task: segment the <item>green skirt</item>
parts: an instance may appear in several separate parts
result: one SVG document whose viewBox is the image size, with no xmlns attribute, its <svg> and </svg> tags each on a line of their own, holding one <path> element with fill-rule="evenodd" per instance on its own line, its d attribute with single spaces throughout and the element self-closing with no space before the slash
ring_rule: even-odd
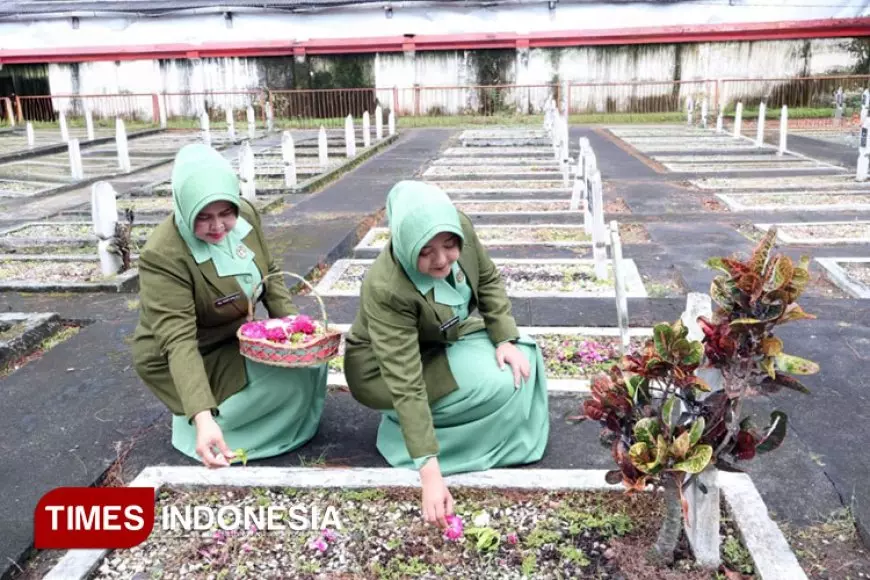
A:
<svg viewBox="0 0 870 580">
<path fill-rule="evenodd" d="M 502 371 L 496 363 L 495 348 L 485 331 L 479 331 L 466 336 L 447 350 L 448 361 L 459 389 L 434 402 L 431 408 L 436 437 L 440 448 L 438 459 L 442 474 L 481 471 L 491 468 L 532 463 L 541 460 L 547 445 L 549 433 L 549 416 L 546 371 L 542 354 L 533 339 L 523 335 L 517 346 L 529 360 L 531 369 L 530 378 L 522 382 L 519 389 L 515 389 L 512 370 L 507 363 Z M 414 469 L 414 463 L 407 450 L 395 411 L 383 411 L 377 438 L 377 448 L 391 466 Z"/>
<path fill-rule="evenodd" d="M 286 368 L 266 365 L 245 359 L 248 382 L 244 388 L 218 405 L 219 414 L 215 419 L 221 429 L 226 443 L 230 450 L 245 449 L 248 459 L 258 459 L 272 457 L 295 449 L 307 443 L 315 434 L 319 426 L 327 392 L 327 365 L 299 368 Z M 172 445 L 190 458 L 202 461 L 196 453 L 196 428 L 183 416 L 174 416 L 172 426 Z"/>
</svg>

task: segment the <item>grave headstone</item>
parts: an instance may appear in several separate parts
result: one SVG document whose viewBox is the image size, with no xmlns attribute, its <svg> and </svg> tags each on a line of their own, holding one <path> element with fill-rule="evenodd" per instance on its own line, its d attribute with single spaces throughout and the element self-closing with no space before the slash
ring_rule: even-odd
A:
<svg viewBox="0 0 870 580">
<path fill-rule="evenodd" d="M 85 117 L 87 137 L 88 140 L 91 141 L 95 139 L 95 134 L 93 120 L 93 116 L 92 112 L 89 108 L 85 108 Z"/>
<path fill-rule="evenodd" d="M 835 94 L 835 105 L 834 122 L 835 126 L 839 126 L 842 120 L 844 109 L 844 92 L 842 87 L 839 87 Z"/>
<path fill-rule="evenodd" d="M 554 120 L 554 116 L 553 103 L 552 98 L 548 98 L 545 104 L 544 111 L 544 129 L 548 136 L 552 136 L 553 132 Z"/>
<path fill-rule="evenodd" d="M 255 112 L 253 106 L 249 105 L 246 110 L 247 131 L 249 139 L 254 139 L 256 135 L 256 119 Z"/>
<path fill-rule="evenodd" d="M 59 124 L 62 142 L 68 142 L 70 139 L 69 134 L 65 112 L 61 110 L 59 113 Z"/>
<path fill-rule="evenodd" d="M 239 163 L 241 182 L 241 194 L 243 198 L 253 202 L 256 196 L 255 173 L 255 164 L 254 155 L 250 143 L 246 141 L 239 151 Z"/>
<path fill-rule="evenodd" d="M 687 102 L 687 125 L 693 125 L 694 109 L 694 100 L 692 96 L 689 96 Z"/>
<path fill-rule="evenodd" d="M 759 148 L 763 147 L 764 141 L 765 122 L 766 110 L 766 105 L 763 101 L 759 106 L 758 116 L 755 145 L 758 149 Z"/>
<path fill-rule="evenodd" d="M 390 137 L 396 135 L 396 117 L 395 112 L 391 110 L 388 117 L 388 129 Z"/>
<path fill-rule="evenodd" d="M 29 149 L 33 149 L 35 146 L 35 136 L 33 126 L 31 122 L 26 122 L 26 135 L 28 147 Z"/>
<path fill-rule="evenodd" d="M 328 166 L 328 145 L 327 136 L 325 128 L 321 126 L 318 137 L 318 150 L 319 164 L 322 171 Z"/>
<path fill-rule="evenodd" d="M 570 83 L 567 81 L 563 81 L 562 88 L 562 110 L 564 117 L 566 125 L 567 125 L 570 112 L 569 110 L 570 106 Z"/>
<path fill-rule="evenodd" d="M 235 141 L 236 137 L 233 110 L 230 106 L 226 110 L 226 117 L 227 133 L 230 141 Z"/>
<path fill-rule="evenodd" d="M 737 139 L 741 138 L 742 132 L 742 122 L 743 106 L 742 102 L 738 102 L 736 106 L 735 113 L 735 117 L 733 133 L 733 138 Z"/>
<path fill-rule="evenodd" d="M 348 115 L 345 120 L 345 133 L 346 155 L 349 159 L 356 155 L 356 143 L 354 125 L 352 116 Z"/>
<path fill-rule="evenodd" d="M 719 566 L 720 552 L 720 495 L 716 469 L 708 469 L 694 477 L 684 492 L 688 507 L 685 531 L 696 558 L 703 566 L 714 567 Z M 687 304 L 681 319 L 688 332 L 688 341 L 700 341 L 705 337 L 697 321 L 701 315 L 711 320 L 713 314 L 712 303 L 709 294 L 692 292 L 687 295 Z M 718 369 L 703 369 L 696 373 L 709 384 L 712 389 L 719 389 Z"/>
<path fill-rule="evenodd" d="M 778 156 L 782 156 L 786 153 L 787 149 L 788 116 L 788 108 L 786 104 L 782 106 L 779 133 L 779 147 L 777 153 Z"/>
<path fill-rule="evenodd" d="M 164 94 L 158 96 L 158 100 L 159 118 L 160 128 L 165 129 L 168 127 L 167 115 L 166 104 L 166 95 Z"/>
<path fill-rule="evenodd" d="M 708 98 L 704 97 L 701 108 L 701 124 L 703 129 L 708 129 L 708 119 L 709 109 Z"/>
<path fill-rule="evenodd" d="M 363 128 L 363 144 L 365 148 L 369 148 L 371 145 L 371 131 L 370 116 L 368 111 L 364 111 L 363 116 L 362 124 Z"/>
<path fill-rule="evenodd" d="M 83 167 L 79 142 L 77 139 L 71 139 L 67 142 L 68 147 L 70 163 L 71 177 L 75 180 L 80 180 L 84 179 Z"/>
<path fill-rule="evenodd" d="M 861 107 L 860 118 L 861 124 L 866 119 L 870 110 L 870 89 L 865 89 L 862 93 Z"/>
<path fill-rule="evenodd" d="M 870 169 L 870 117 L 867 117 L 862 125 L 859 136 L 859 155 L 857 165 L 857 170 L 856 179 L 859 181 L 866 181 L 868 178 L 868 169 Z"/>
<path fill-rule="evenodd" d="M 94 184 L 92 188 L 91 203 L 92 219 L 94 232 L 98 239 L 97 248 L 100 262 L 101 272 L 104 276 L 116 274 L 122 266 L 122 259 L 120 254 L 111 252 L 109 248 L 112 243 L 118 218 L 117 197 L 115 190 L 108 182 L 101 181 Z"/>
<path fill-rule="evenodd" d="M 608 279 L 606 259 L 607 259 L 606 242 L 607 235 L 603 215 L 603 195 L 601 177 L 600 172 L 595 171 L 590 180 L 590 185 L 592 200 L 592 231 L 593 253 L 595 275 L 597 279 L 602 280 Z"/>
<path fill-rule="evenodd" d="M 285 185 L 288 187 L 294 187 L 297 183 L 297 176 L 295 150 L 294 139 L 289 131 L 285 131 L 282 135 L 282 156 L 285 168 Z"/>
<path fill-rule="evenodd" d="M 123 119 L 117 117 L 116 122 L 116 145 L 119 167 L 123 173 L 128 173 L 132 170 L 126 130 Z"/>
<path fill-rule="evenodd" d="M 375 130 L 376 140 L 381 141 L 384 137 L 383 114 L 383 108 L 378 104 L 375 110 Z"/>
<path fill-rule="evenodd" d="M 629 354 L 630 342 L 629 331 L 629 321 L 627 309 L 627 302 L 625 276 L 622 267 L 622 251 L 617 222 L 614 220 L 610 222 L 609 231 L 616 298 L 617 314 L 618 325 L 621 343 L 621 351 L 622 355 Z"/>
<path fill-rule="evenodd" d="M 210 120 L 208 115 L 205 111 L 200 114 L 200 121 L 203 143 L 207 145 L 207 146 L 211 146 L 210 125 Z"/>
<path fill-rule="evenodd" d="M 266 130 L 270 133 L 274 131 L 274 114 L 273 107 L 271 102 L 266 102 L 264 106 L 265 110 L 266 120 Z"/>
<path fill-rule="evenodd" d="M 721 111 L 717 114 L 716 127 L 716 132 L 719 133 L 723 133 L 724 131 L 724 121 L 722 112 Z"/>
</svg>

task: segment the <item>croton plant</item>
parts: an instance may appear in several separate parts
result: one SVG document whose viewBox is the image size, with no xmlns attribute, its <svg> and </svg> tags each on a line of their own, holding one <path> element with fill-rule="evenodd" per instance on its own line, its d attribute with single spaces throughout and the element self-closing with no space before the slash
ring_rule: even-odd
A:
<svg viewBox="0 0 870 580">
<path fill-rule="evenodd" d="M 669 507 L 651 556 L 663 563 L 671 562 L 687 509 L 682 491 L 692 477 L 711 466 L 724 470 L 738 470 L 735 463 L 778 448 L 786 435 L 787 415 L 775 410 L 768 426 L 760 430 L 740 414 L 745 395 L 752 392 L 775 393 L 784 388 L 804 393 L 809 392 L 794 376 L 819 372 L 817 363 L 784 353 L 782 340 L 772 334 L 778 325 L 811 318 L 796 302 L 809 281 L 808 256 L 795 265 L 788 256 L 771 254 L 776 238 L 776 228 L 771 228 L 746 262 L 735 257 L 710 259 L 707 265 L 721 272 L 713 281 L 710 294 L 716 306 L 712 320 L 700 316 L 697 321 L 704 335 L 701 342 L 688 339 L 689 329 L 681 322 L 656 325 L 651 339 L 592 382 L 592 397 L 584 403 L 584 416 L 603 424 L 602 442 L 610 448 L 618 469 L 608 472 L 608 483 L 623 483 L 629 491 L 640 490 L 651 484 L 664 487 Z M 707 384 L 695 371 L 705 368 L 718 369 L 721 379 L 715 387 Z"/>
</svg>

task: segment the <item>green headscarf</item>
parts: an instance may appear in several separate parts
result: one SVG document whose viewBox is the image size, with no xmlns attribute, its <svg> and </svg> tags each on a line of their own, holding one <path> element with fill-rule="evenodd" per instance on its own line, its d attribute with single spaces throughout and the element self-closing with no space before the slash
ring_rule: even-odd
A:
<svg viewBox="0 0 870 580">
<path fill-rule="evenodd" d="M 195 237 L 194 230 L 194 219 L 209 204 L 218 201 L 228 201 L 238 208 L 240 204 L 239 180 L 230 163 L 214 149 L 204 144 L 189 144 L 180 149 L 176 156 L 172 176 L 172 185 L 175 223 L 181 236 L 185 241 L 197 263 L 212 260 L 219 276 L 245 274 L 255 254 L 241 241 L 253 228 L 243 217 L 239 216 L 234 228 L 218 243 L 209 243 Z"/>
<path fill-rule="evenodd" d="M 436 302 L 452 306 L 464 305 L 465 299 L 446 280 L 434 278 L 417 270 L 417 261 L 422 248 L 439 233 L 448 232 L 456 234 L 464 244 L 464 237 L 457 210 L 447 195 L 436 186 L 423 182 L 407 180 L 397 183 L 387 196 L 386 213 L 390 228 L 393 253 L 416 288 L 424 295 L 434 288 L 434 298 Z M 460 266 L 456 261 L 453 265 L 453 274 L 456 278 Z"/>
</svg>

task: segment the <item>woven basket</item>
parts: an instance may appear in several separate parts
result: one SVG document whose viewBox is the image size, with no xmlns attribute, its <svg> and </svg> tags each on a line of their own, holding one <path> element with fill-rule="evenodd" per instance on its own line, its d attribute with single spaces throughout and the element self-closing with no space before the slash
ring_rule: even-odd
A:
<svg viewBox="0 0 870 580">
<path fill-rule="evenodd" d="M 237 331 L 241 354 L 247 358 L 266 365 L 295 368 L 316 366 L 324 364 L 338 355 L 342 334 L 336 330 L 330 331 L 325 306 L 321 298 L 308 281 L 294 273 L 281 271 L 265 276 L 253 291 L 255 297 L 260 287 L 267 279 L 273 276 L 286 274 L 302 281 L 311 291 L 319 303 L 323 317 L 324 334 L 307 342 L 293 344 L 274 342 L 264 338 L 257 338 L 247 337 L 242 335 L 243 324 Z M 252 322 L 254 318 L 254 301 L 253 297 L 249 300 L 247 322 Z"/>
</svg>

